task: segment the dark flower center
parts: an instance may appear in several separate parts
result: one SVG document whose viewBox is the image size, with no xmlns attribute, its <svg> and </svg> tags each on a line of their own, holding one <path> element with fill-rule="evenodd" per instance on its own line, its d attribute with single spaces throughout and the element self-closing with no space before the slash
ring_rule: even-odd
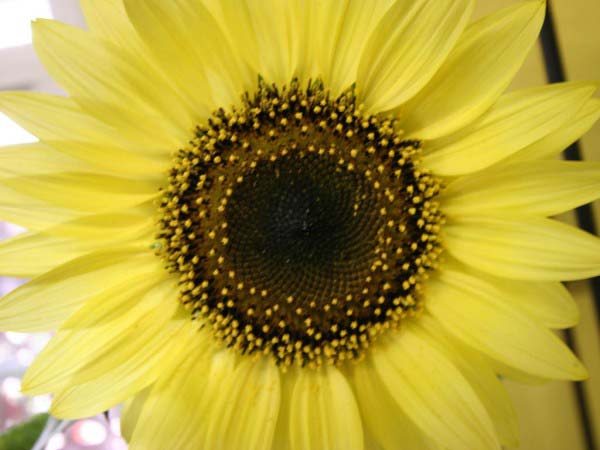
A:
<svg viewBox="0 0 600 450">
<path fill-rule="evenodd" d="M 281 90 L 261 84 L 254 97 L 245 96 L 239 109 L 217 111 L 206 126 L 197 128 L 196 138 L 176 155 L 161 207 L 161 252 L 170 270 L 180 275 L 181 301 L 199 322 L 213 328 L 216 338 L 244 353 L 267 352 L 285 366 L 295 361 L 311 366 L 360 357 L 377 334 L 420 311 L 420 284 L 440 253 L 438 234 L 441 217 L 434 199 L 440 189 L 436 180 L 418 167 L 419 142 L 402 140 L 391 118 L 363 115 L 350 91 L 332 100 L 318 82 L 303 89 L 295 82 Z"/>
</svg>

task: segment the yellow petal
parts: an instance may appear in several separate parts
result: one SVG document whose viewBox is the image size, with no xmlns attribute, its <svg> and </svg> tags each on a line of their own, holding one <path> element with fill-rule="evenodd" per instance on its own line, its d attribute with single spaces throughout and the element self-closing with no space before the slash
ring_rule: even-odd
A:
<svg viewBox="0 0 600 450">
<path fill-rule="evenodd" d="M 487 217 L 483 218 L 465 218 L 453 221 L 444 227 L 444 242 L 449 252 L 461 262 L 494 275 L 513 279 L 528 280 L 572 280 L 592 277 L 600 273 L 600 239 L 583 231 L 551 219 L 533 218 L 524 218 L 515 220 Z"/>
<path fill-rule="evenodd" d="M 290 402 L 290 450 L 322 449 L 339 450 L 363 450 L 364 444 L 361 419 L 356 401 L 346 378 L 334 366 L 327 366 L 317 370 L 303 370 L 299 372 Z"/>
<path fill-rule="evenodd" d="M 383 16 L 395 0 L 374 0 L 369 2 L 349 0 L 344 3 L 344 9 L 339 1 L 335 0 L 328 3 L 339 9 L 340 20 L 335 39 L 332 39 L 334 45 L 330 46 L 323 59 L 326 63 L 322 71 L 323 79 L 334 95 L 340 93 L 356 81 L 358 68 L 363 52 L 371 34 Z M 331 29 L 317 29 L 316 41 L 322 41 L 324 36 L 327 36 Z"/>
<path fill-rule="evenodd" d="M 87 300 L 85 304 L 71 315 L 61 326 L 60 330 L 72 330 L 85 332 L 98 327 L 119 326 L 127 327 L 135 320 L 151 310 L 163 308 L 163 315 L 174 315 L 177 304 L 173 301 L 178 295 L 177 280 L 165 271 L 161 273 L 152 273 L 145 272 L 127 280 L 126 282 L 112 287 Z M 128 324 L 124 326 L 121 322 Z"/>
<path fill-rule="evenodd" d="M 82 256 L 36 278 L 6 295 L 0 301 L 0 329 L 25 332 L 39 332 L 56 330 L 62 322 L 89 298 L 117 283 L 118 284 L 141 273 L 160 273 L 163 269 L 158 258 L 149 250 L 129 249 L 111 249 Z"/>
<path fill-rule="evenodd" d="M 7 92 L 0 92 L 0 110 L 29 132 L 43 141 L 48 140 L 70 140 L 100 143 L 127 147 L 131 144 L 121 137 L 109 126 L 88 115 L 71 99 L 66 97 L 32 92 Z"/>
<path fill-rule="evenodd" d="M 518 447 L 519 435 L 518 419 L 511 400 L 504 386 L 492 369 L 487 360 L 478 352 L 472 350 L 447 334 L 431 316 L 424 315 L 418 319 L 418 326 L 422 327 L 435 341 L 436 347 L 441 350 L 460 371 L 465 377 L 485 407 L 494 425 L 502 444 L 508 447 L 514 448 Z"/>
<path fill-rule="evenodd" d="M 10 189 L 0 186 L 0 199 L 8 191 L 10 196 L 18 202 L 15 204 L 0 204 L 0 216 L 4 221 L 19 225 L 30 230 L 42 230 L 57 223 L 71 220 L 81 215 L 75 211 L 51 206 L 27 196 L 19 194 Z"/>
<path fill-rule="evenodd" d="M 94 143 L 68 140 L 70 141 L 46 141 L 46 144 L 54 149 L 53 153 L 64 159 L 75 160 L 80 166 L 96 168 L 96 171 L 129 176 L 137 175 L 145 177 L 152 176 L 165 178 L 170 161 L 170 154 L 156 155 L 128 151 L 121 148 L 100 143 Z M 76 169 L 70 169 L 66 168 L 61 171 L 76 171 Z"/>
<path fill-rule="evenodd" d="M 106 175 L 82 173 L 67 173 L 46 174 L 23 176 L 0 180 L 0 184 L 53 205 L 60 207 L 73 209 L 79 211 L 93 213 L 103 213 L 135 206 L 160 196 L 158 183 L 144 180 L 135 180 Z"/>
<path fill-rule="evenodd" d="M 419 92 L 433 76 L 453 48 L 468 22 L 474 7 L 474 0 L 420 0 L 411 2 L 397 1 L 384 16 L 370 38 L 360 61 L 357 79 L 357 87 L 369 114 L 389 110 L 402 104 Z"/>
<path fill-rule="evenodd" d="M 600 163 L 552 161 L 535 161 L 503 165 L 501 169 L 493 167 L 485 171 L 453 180 L 442 193 L 443 212 L 450 217 L 460 217 L 470 215 L 488 215 L 514 217 L 519 216 L 549 216 L 558 214 L 594 200 L 600 197 Z"/>
<path fill-rule="evenodd" d="M 54 206 L 40 200 L 16 191 L 8 186 L 2 185 L 3 178 L 0 178 L 0 218 L 6 221 L 22 226 L 31 230 L 42 230 L 57 223 L 72 220 L 83 214 L 69 209 Z"/>
<path fill-rule="evenodd" d="M 120 430 L 121 434 L 127 442 L 131 441 L 135 429 L 140 415 L 144 407 L 144 405 L 153 386 L 152 384 L 150 386 L 141 391 L 123 403 L 123 407 L 121 413 Z"/>
<path fill-rule="evenodd" d="M 122 374 L 116 373 L 111 373 L 84 384 L 74 385 L 69 385 L 62 390 L 57 392 L 53 400 L 50 412 L 53 416 L 63 419 L 71 419 L 76 420 L 82 417 L 94 416 L 114 407 L 128 399 L 138 391 L 152 385 L 164 372 L 165 365 L 173 365 L 182 350 L 170 345 L 170 352 L 163 351 L 158 354 L 161 359 L 160 365 L 153 361 L 143 368 L 137 368 L 133 375 L 128 371 Z M 169 335 L 170 339 L 181 341 L 182 331 L 177 335 Z"/>
<path fill-rule="evenodd" d="M 216 20 L 202 3 L 194 0 L 184 0 L 176 2 L 167 2 L 156 0 L 124 0 L 125 8 L 137 32 L 155 57 L 155 61 L 180 89 L 187 94 L 187 101 L 201 112 L 197 117 L 204 117 L 217 106 L 225 106 L 238 101 L 241 95 L 254 80 L 241 62 L 238 54 L 232 49 L 226 36 Z"/>
<path fill-rule="evenodd" d="M 444 355 L 434 348 L 428 336 L 421 330 L 407 323 L 400 333 L 390 334 L 388 342 L 381 342 L 373 353 L 373 359 L 377 372 L 396 403 L 426 435 L 448 450 L 488 450 L 500 448 L 492 423 L 483 405 L 463 375 Z"/>
<path fill-rule="evenodd" d="M 151 55 L 133 26 L 127 14 L 123 0 L 81 0 L 80 5 L 90 32 L 96 37 L 115 45 L 126 59 L 132 59 L 140 70 L 153 75 L 148 77 L 148 82 L 156 84 L 160 78 L 161 87 L 168 87 L 160 92 L 151 92 L 150 99 L 156 94 L 161 94 L 161 104 L 173 119 L 184 129 L 188 129 L 199 116 L 193 105 L 187 104 L 185 100 L 187 96 L 185 91 L 178 90 L 169 79 L 168 72 L 162 72 L 152 59 Z M 107 43 L 108 48 L 116 49 Z"/>
<path fill-rule="evenodd" d="M 506 163 L 537 160 L 555 156 L 586 133 L 596 122 L 600 116 L 600 99 L 592 98 L 587 101 L 584 105 L 577 113 L 558 129 L 541 139 L 514 154 L 505 160 Z"/>
<path fill-rule="evenodd" d="M 595 84 L 583 82 L 557 84 L 527 89 L 506 94 L 483 116 L 457 133 L 426 143 L 423 164 L 435 173 L 447 176 L 454 176 L 477 171 L 486 168 L 555 131 L 576 114 L 597 89 Z"/>
<path fill-rule="evenodd" d="M 0 275 L 22 278 L 31 278 L 84 254 L 98 249 L 97 244 L 71 239 L 50 237 L 37 233 L 24 233 L 0 242 Z"/>
<path fill-rule="evenodd" d="M 206 426 L 202 448 L 219 450 L 240 449 L 257 450 L 270 449 L 272 445 L 275 427 L 279 411 L 280 397 L 280 377 L 279 370 L 270 357 L 262 357 L 257 360 L 243 358 L 233 372 L 223 374 L 222 381 L 218 394 L 214 396 L 212 402 L 204 405 L 208 414 L 205 418 Z"/>
<path fill-rule="evenodd" d="M 576 303 L 569 291 L 561 282 L 522 282 L 514 280 L 494 279 L 495 286 L 506 293 L 505 298 L 510 305 L 533 318 L 549 328 L 560 329 L 575 326 L 579 321 L 579 311 Z"/>
<path fill-rule="evenodd" d="M 302 15 L 302 2 L 282 2 L 275 0 L 245 0 L 244 2 L 253 32 L 253 36 L 248 36 L 255 41 L 256 50 L 255 56 L 258 62 L 259 74 L 263 76 L 267 82 L 272 82 L 280 84 L 288 83 L 296 73 L 299 64 L 300 56 L 306 37 L 302 35 L 299 20 Z"/>
<path fill-rule="evenodd" d="M 135 329 L 136 323 L 153 310 L 167 311 L 161 308 L 175 307 L 176 302 L 172 301 L 177 292 L 172 283 L 143 274 L 136 276 L 109 288 L 91 298 L 64 323 L 28 369 L 23 380 L 23 389 L 31 395 L 35 395 L 59 390 L 70 383 L 72 375 L 83 366 L 96 360 L 115 340 Z"/>
<path fill-rule="evenodd" d="M 98 216 L 93 216 L 64 223 L 38 233 L 32 232 L 27 232 L 0 242 L 0 273 L 4 275 L 22 278 L 32 278 L 80 256 L 104 248 L 125 245 L 149 248 L 154 238 L 155 228 L 151 214 L 136 222 L 135 214 L 120 213 L 110 214 L 106 217 Z M 106 227 L 100 227 L 103 220 L 107 221 Z M 95 229 L 90 229 L 90 224 L 98 225 Z"/>
<path fill-rule="evenodd" d="M 421 432 L 393 400 L 391 395 L 383 383 L 373 364 L 372 358 L 368 358 L 351 366 L 351 381 L 366 428 L 374 440 L 380 444 L 383 449 L 388 450 L 403 448 L 414 450 L 428 450 L 432 448 L 425 434 Z"/>
<path fill-rule="evenodd" d="M 80 0 L 80 5 L 85 17 L 86 23 L 91 32 L 103 39 L 110 41 L 123 48 L 132 48 L 139 51 L 141 46 L 136 32 L 129 20 L 122 0 Z"/>
<path fill-rule="evenodd" d="M 236 364 L 236 355 L 229 352 L 221 352 L 213 356 L 196 352 L 188 352 L 188 356 L 172 373 L 168 372 L 153 388 L 146 400 L 136 425 L 130 448 L 147 450 L 168 448 L 179 449 L 188 448 L 192 441 L 199 448 L 226 450 L 236 448 L 269 450 L 279 406 L 279 371 L 270 359 L 264 358 L 257 360 L 245 359 Z"/>
<path fill-rule="evenodd" d="M 519 3 L 501 10 L 474 23 L 466 29 L 452 52 L 433 78 L 421 92 L 400 108 L 400 127 L 408 132 L 408 136 L 421 139 L 433 139 L 449 134 L 474 120 L 489 108 L 506 88 L 523 62 L 535 42 L 543 21 L 545 9 L 545 1 L 536 0 Z"/>
<path fill-rule="evenodd" d="M 169 150 L 188 141 L 190 129 L 192 125 L 186 110 L 181 107 L 181 102 L 173 101 L 177 96 L 154 70 L 140 58 L 128 55 L 116 46 L 105 45 L 104 41 L 96 39 L 93 34 L 80 29 L 54 21 L 39 19 L 33 23 L 33 44 L 40 59 L 53 78 L 71 94 L 76 102 L 90 114 L 109 124 L 135 140 Z"/>
<path fill-rule="evenodd" d="M 178 320 L 169 320 L 156 317 L 165 313 L 158 308 L 140 320 L 129 333 L 123 333 L 112 341 L 96 359 L 77 371 L 69 381 L 68 387 L 58 392 L 54 397 L 50 411 L 55 417 L 72 419 L 98 414 L 115 406 L 156 381 L 164 372 L 165 366 L 173 366 L 179 358 L 179 354 L 184 350 L 180 345 L 190 333 L 191 325 L 186 314 Z M 177 306 L 176 301 L 172 302 Z"/>
<path fill-rule="evenodd" d="M 198 429 L 205 429 L 205 424 L 200 420 L 205 409 L 205 403 L 219 393 L 219 385 L 227 372 L 233 370 L 233 364 L 221 365 L 215 364 L 211 358 L 213 353 L 200 346 L 191 346 L 183 355 L 179 363 L 164 367 L 163 375 L 152 387 L 145 400 L 138 417 L 130 444 L 130 450 L 162 450 L 167 449 L 182 450 L 189 446 L 198 432 Z M 201 334 L 195 338 L 202 339 L 203 335 Z M 207 390 L 211 388 L 215 391 Z"/>
<path fill-rule="evenodd" d="M 24 175 L 61 172 L 70 171 L 81 171 L 92 169 L 89 165 L 55 150 L 46 144 L 37 142 L 39 143 L 17 145 L 0 147 L 0 178 L 5 178 Z"/>
<path fill-rule="evenodd" d="M 125 210 L 112 212 L 104 214 L 83 216 L 70 221 L 66 221 L 43 230 L 43 235 L 66 238 L 76 238 L 81 240 L 101 242 L 121 237 L 124 239 L 135 239 L 146 234 L 152 234 L 156 226 L 154 215 L 156 208 L 152 202 L 148 202 L 133 208 L 129 208 Z"/>
<path fill-rule="evenodd" d="M 369 431 L 370 430 L 365 430 L 365 450 L 386 450 L 385 448 L 380 445 L 374 437 Z"/>
<path fill-rule="evenodd" d="M 462 273 L 444 269 L 437 279 L 429 282 L 427 309 L 449 332 L 469 346 L 509 366 L 538 377 L 552 379 L 565 379 L 580 380 L 587 376 L 586 370 L 561 340 L 551 332 L 506 303 L 501 291 L 484 281 Z"/>
<path fill-rule="evenodd" d="M 255 75 L 261 73 L 257 39 L 250 14 L 250 10 L 253 6 L 249 0 L 245 1 L 233 0 L 204 0 L 203 2 L 218 22 L 231 48 L 236 49 L 243 61 Z M 311 4 L 307 2 L 306 9 L 310 8 Z M 273 43 L 273 45 L 278 45 L 279 41 Z"/>
<path fill-rule="evenodd" d="M 289 444 L 292 439 L 290 433 L 290 411 L 291 399 L 298 375 L 303 370 L 301 367 L 291 366 L 285 373 L 280 376 L 280 393 L 281 395 L 279 412 L 275 429 L 272 449 L 289 449 Z"/>
<path fill-rule="evenodd" d="M 517 310 L 549 328 L 559 329 L 571 327 L 577 324 L 579 320 L 579 311 L 576 303 L 569 291 L 562 283 L 555 281 L 520 281 L 512 279 L 500 278 L 450 260 L 446 260 L 446 265 L 456 270 L 463 272 L 484 280 L 501 292 L 506 302 Z"/>
</svg>

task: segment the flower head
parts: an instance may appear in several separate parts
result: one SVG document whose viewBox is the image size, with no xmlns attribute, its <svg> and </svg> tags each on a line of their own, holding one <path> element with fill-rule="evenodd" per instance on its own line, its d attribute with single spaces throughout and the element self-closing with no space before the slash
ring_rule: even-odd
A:
<svg viewBox="0 0 600 450">
<path fill-rule="evenodd" d="M 357 1 L 193 0 L 83 0 L 89 32 L 46 20 L 34 23 L 34 41 L 41 60 L 69 95 L 64 97 L 18 92 L 0 94 L 0 107 L 41 141 L 0 151 L 0 217 L 27 227 L 29 232 L 0 244 L 0 272 L 32 279 L 0 301 L 0 327 L 16 331 L 59 330 L 22 380 L 25 393 L 54 393 L 53 415 L 67 418 L 91 415 L 124 401 L 123 431 L 134 450 L 193 449 L 414 449 L 485 450 L 517 445 L 516 418 L 497 375 L 522 379 L 583 379 L 587 371 L 550 329 L 574 325 L 578 310 L 561 282 L 600 274 L 600 241 L 595 237 L 549 218 L 600 196 L 600 165 L 557 161 L 550 159 L 587 130 L 600 115 L 595 83 L 564 83 L 503 94 L 536 39 L 544 14 L 544 2 L 526 0 L 470 24 L 474 0 Z"/>
</svg>

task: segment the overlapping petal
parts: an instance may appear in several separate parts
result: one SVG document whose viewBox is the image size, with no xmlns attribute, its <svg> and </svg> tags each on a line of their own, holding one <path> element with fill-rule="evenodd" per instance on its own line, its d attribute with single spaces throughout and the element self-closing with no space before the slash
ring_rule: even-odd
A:
<svg viewBox="0 0 600 450">
<path fill-rule="evenodd" d="M 99 251 L 77 258 L 37 277 L 6 295 L 0 301 L 0 327 L 5 330 L 27 332 L 54 331 L 76 310 L 98 293 L 139 274 L 151 274 L 161 273 L 161 262 L 145 249 L 116 248 Z"/>
<path fill-rule="evenodd" d="M 49 20 L 37 20 L 33 27 L 35 49 L 39 57 L 55 80 L 63 86 L 86 112 L 139 142 L 143 142 L 152 149 L 152 146 L 170 148 L 186 142 L 189 137 L 189 128 L 193 127 L 193 122 L 178 96 L 154 69 L 140 58 L 133 60 L 116 47 L 106 45 L 91 34 L 80 29 Z"/>
<path fill-rule="evenodd" d="M 449 183 L 442 196 L 445 214 L 451 217 L 459 217 L 484 215 L 508 217 L 531 216 L 552 216 L 572 209 L 596 199 L 600 190 L 600 164 L 589 162 L 538 161 L 534 163 L 528 162 L 508 164 L 499 169 L 494 168 L 457 179 Z"/>
<path fill-rule="evenodd" d="M 587 373 L 583 366 L 560 339 L 548 330 L 506 303 L 501 292 L 486 282 L 459 272 L 446 269 L 429 284 L 430 296 L 427 308 L 442 326 L 467 345 L 492 357 L 507 365 L 540 378 L 551 379 L 572 379 L 579 380 L 586 377 Z"/>
<path fill-rule="evenodd" d="M 298 374 L 290 401 L 290 415 L 289 419 L 290 435 L 289 450 L 298 450 L 324 448 L 335 450 L 362 450 L 364 446 L 362 427 L 359 410 L 353 393 L 347 381 L 339 370 L 334 367 L 330 366 L 319 370 L 302 370 Z"/>
<path fill-rule="evenodd" d="M 358 70 L 356 83 L 368 112 L 376 112 L 389 110 L 405 102 L 419 92 L 444 62 L 469 21 L 474 5 L 472 0 L 420 0 L 412 2 L 397 1 L 384 16 L 375 29 L 366 46 Z"/>
<path fill-rule="evenodd" d="M 401 332 L 391 336 L 388 342 L 379 344 L 384 347 L 373 353 L 374 365 L 381 379 L 395 402 L 415 424 L 441 446 L 450 450 L 468 449 L 479 450 L 499 449 L 499 444 L 491 421 L 483 405 L 464 376 L 460 372 L 443 354 L 434 348 L 429 337 L 417 328 L 407 324 Z"/>
<path fill-rule="evenodd" d="M 494 275 L 520 280 L 549 281 L 582 279 L 600 274 L 600 240 L 593 235 L 554 220 L 532 217 L 516 219 L 489 217 L 464 217 L 450 223 L 444 227 L 444 242 L 449 252 L 457 259 L 467 264 Z"/>
<path fill-rule="evenodd" d="M 422 91 L 399 109 L 400 127 L 407 131 L 409 136 L 421 139 L 435 139 L 449 134 L 465 126 L 485 112 L 498 98 L 508 85 L 525 59 L 536 39 L 542 24 L 545 10 L 545 1 L 535 0 L 515 4 L 483 18 L 467 27 L 454 49 L 429 83 L 424 87 Z"/>
<path fill-rule="evenodd" d="M 426 142 L 423 164 L 439 175 L 454 176 L 473 172 L 484 169 L 533 143 L 542 139 L 558 129 L 579 111 L 596 90 L 596 83 L 574 82 L 571 83 L 556 84 L 517 91 L 502 96 L 487 113 L 458 132 L 440 139 Z"/>
</svg>

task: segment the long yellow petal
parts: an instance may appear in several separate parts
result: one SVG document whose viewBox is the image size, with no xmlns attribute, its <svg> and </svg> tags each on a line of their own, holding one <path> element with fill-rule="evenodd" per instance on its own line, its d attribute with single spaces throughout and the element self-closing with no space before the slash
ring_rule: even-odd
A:
<svg viewBox="0 0 600 450">
<path fill-rule="evenodd" d="M 387 342 L 378 343 L 378 347 L 372 354 L 375 367 L 381 379 L 395 402 L 414 423 L 429 437 L 448 450 L 488 450 L 500 448 L 492 423 L 483 405 L 464 376 L 442 353 L 435 349 L 426 333 L 408 322 L 399 333 L 391 334 Z"/>
<path fill-rule="evenodd" d="M 484 357 L 480 353 L 470 349 L 444 331 L 434 319 L 428 315 L 424 315 L 418 319 L 418 325 L 424 329 L 434 340 L 436 345 L 450 360 L 459 369 L 484 405 L 495 427 L 502 444 L 511 448 L 518 447 L 519 435 L 518 419 L 512 402 L 505 388 Z"/>
<path fill-rule="evenodd" d="M 290 408 L 293 391 L 299 373 L 302 369 L 301 367 L 291 366 L 280 378 L 280 392 L 281 396 L 277 421 L 274 432 L 274 437 L 272 447 L 273 450 L 278 449 L 289 449 L 289 443 L 291 442 L 290 427 Z"/>
<path fill-rule="evenodd" d="M 372 358 L 368 358 L 358 364 L 354 364 L 350 367 L 351 375 L 351 381 L 362 415 L 366 429 L 381 446 L 384 450 L 392 450 L 402 448 L 414 450 L 428 450 L 432 449 L 427 437 L 412 421 L 393 400 L 392 396 L 383 383 L 373 364 Z M 366 450 L 371 450 L 368 446 Z"/>
<path fill-rule="evenodd" d="M 501 10 L 476 22 L 468 27 L 445 62 L 428 85 L 400 109 L 400 127 L 408 132 L 408 136 L 421 139 L 435 139 L 451 133 L 468 124 L 487 110 L 506 88 L 523 62 L 535 42 L 544 18 L 545 2 L 540 0 L 519 3 Z"/>
<path fill-rule="evenodd" d="M 257 360 L 242 359 L 232 373 L 224 373 L 223 381 L 219 394 L 214 397 L 212 403 L 203 405 L 207 410 L 206 425 L 206 430 L 203 434 L 203 444 L 198 447 L 219 450 L 238 449 L 259 450 L 271 448 L 280 404 L 280 377 L 279 370 L 270 357 L 262 357 Z"/>
<path fill-rule="evenodd" d="M 475 2 L 471 0 L 421 0 L 412 2 L 399 1 L 394 4 L 379 23 L 368 42 L 358 68 L 357 88 L 369 113 L 374 113 L 389 110 L 402 104 L 419 92 L 440 67 L 456 43 L 468 22 L 472 13 Z"/>
<path fill-rule="evenodd" d="M 501 292 L 482 280 L 459 272 L 444 270 L 436 280 L 430 280 L 428 300 L 426 308 L 449 332 L 469 346 L 509 366 L 541 378 L 582 380 L 588 376 L 586 370 L 561 340 L 551 332 L 506 303 Z"/>
<path fill-rule="evenodd" d="M 54 149 L 54 153 L 63 158 L 75 159 L 81 165 L 90 166 L 100 172 L 105 172 L 127 176 L 138 175 L 144 177 L 155 176 L 165 178 L 171 159 L 171 154 L 156 155 L 146 152 L 142 153 L 129 151 L 115 146 L 111 146 L 101 143 L 94 143 L 70 140 L 62 141 L 47 140 L 46 144 Z M 67 168 L 62 171 L 69 171 Z"/>
<path fill-rule="evenodd" d="M 33 44 L 40 59 L 53 78 L 60 83 L 87 112 L 114 127 L 121 132 L 140 142 L 170 150 L 188 142 L 193 124 L 181 102 L 174 101 L 178 97 L 164 81 L 162 77 L 140 58 L 125 54 L 119 47 L 106 45 L 92 34 L 81 29 L 50 20 L 39 19 L 33 23 Z"/>
<path fill-rule="evenodd" d="M 142 247 L 149 248 L 154 238 L 155 225 L 151 215 L 144 217 L 139 220 L 135 213 L 126 211 L 122 213 L 109 214 L 105 216 L 92 216 L 67 222 L 39 232 L 27 232 L 0 242 L 0 273 L 4 275 L 22 278 L 32 278 L 55 267 L 88 253 L 108 247 L 117 247 L 121 245 L 135 245 Z M 107 226 L 100 227 L 105 221 Z"/>
<path fill-rule="evenodd" d="M 120 428 L 121 434 L 127 442 L 131 442 L 134 431 L 137 425 L 138 420 L 150 392 L 154 385 L 150 385 L 150 386 L 139 392 L 134 396 L 124 401 L 122 410 L 121 411 L 121 415 Z"/>
<path fill-rule="evenodd" d="M 156 0 L 124 0 L 125 7 L 132 23 L 164 72 L 170 74 L 174 83 L 183 91 L 187 93 L 187 101 L 196 106 L 198 118 L 204 117 L 217 106 L 225 106 L 238 101 L 241 95 L 254 81 L 240 60 L 239 56 L 230 45 L 227 37 L 213 16 L 202 3 L 194 0 L 184 0 L 176 2 L 167 2 Z"/>
<path fill-rule="evenodd" d="M 143 51 L 141 42 L 134 28 L 129 20 L 122 0 L 80 0 L 80 6 L 85 17 L 86 23 L 90 31 L 99 37 L 108 41 L 112 42 L 120 47 L 135 50 L 139 52 Z"/>
<path fill-rule="evenodd" d="M 144 233 L 151 234 L 155 227 L 155 220 L 154 216 L 156 208 L 152 202 L 148 202 L 134 208 L 129 208 L 125 210 L 112 212 L 104 214 L 83 216 L 70 221 L 66 221 L 43 230 L 44 235 L 65 238 L 76 238 L 81 240 L 101 242 L 113 239 L 118 236 L 123 236 L 124 239 L 144 235 Z"/>
<path fill-rule="evenodd" d="M 505 299 L 511 306 L 535 319 L 548 328 L 561 329 L 575 326 L 579 321 L 580 315 L 576 302 L 566 287 L 561 282 L 539 282 L 529 281 L 525 282 L 513 280 L 499 279 L 495 278 L 493 282 L 497 289 L 505 292 Z"/>
<path fill-rule="evenodd" d="M 504 162 L 508 163 L 517 162 L 538 160 L 555 156 L 590 130 L 600 117 L 600 99 L 593 98 L 588 100 L 582 108 L 560 128 L 534 143 L 522 149 L 513 155 L 507 158 Z"/>
<path fill-rule="evenodd" d="M 16 191 L 8 186 L 2 185 L 2 180 L 0 177 L 0 217 L 5 221 L 16 224 L 31 230 L 42 230 L 58 223 L 74 219 L 83 214 L 69 209 L 54 206 L 40 200 Z"/>
<path fill-rule="evenodd" d="M 81 214 L 69 209 L 55 207 L 41 202 L 24 195 L 20 195 L 16 192 L 10 189 L 0 186 L 0 198 L 8 191 L 10 196 L 17 201 L 17 204 L 0 204 L 0 218 L 7 222 L 13 223 L 28 229 L 39 231 L 61 222 L 68 221 L 80 216 Z"/>
<path fill-rule="evenodd" d="M 376 0 L 367 2 L 352 0 L 347 0 L 345 9 L 340 13 L 341 21 L 338 34 L 334 42 L 325 56 L 327 63 L 322 73 L 324 81 L 331 89 L 334 95 L 340 93 L 356 81 L 358 68 L 361 58 L 370 36 L 382 17 L 394 2 L 394 0 Z M 315 37 L 317 41 L 322 39 L 328 33 L 328 29 L 316 30 L 319 34 Z M 329 2 L 338 8 L 342 9 L 339 1 L 334 0 Z"/>
<path fill-rule="evenodd" d="M 98 120 L 88 115 L 71 99 L 67 97 L 31 92 L 16 92 L 6 91 L 0 93 L 0 111 L 4 113 L 26 130 L 43 141 L 48 140 L 70 140 L 88 142 L 102 143 L 129 148 L 132 144 L 116 133 L 114 129 Z"/>
<path fill-rule="evenodd" d="M 177 308 L 176 298 L 178 293 L 177 280 L 166 272 L 162 274 L 154 274 L 150 278 L 148 273 L 137 274 L 134 278 L 128 279 L 125 283 L 111 287 L 109 291 L 103 291 L 87 301 L 84 305 L 72 314 L 61 326 L 60 330 L 71 330 L 84 332 L 101 327 L 117 325 L 125 327 L 130 326 L 131 322 L 152 310 L 161 309 L 165 316 L 174 315 Z M 127 323 L 128 325 L 119 324 L 120 322 Z"/>
<path fill-rule="evenodd" d="M 495 289 L 501 291 L 506 303 L 545 326 L 549 328 L 558 329 L 575 326 L 579 320 L 579 313 L 578 306 L 567 288 L 561 283 L 557 281 L 522 281 L 497 277 L 468 266 L 463 265 L 448 258 L 445 263 L 447 267 L 451 267 L 454 271 L 460 271 L 484 280 L 489 284 L 493 285 Z"/>
<path fill-rule="evenodd" d="M 252 6 L 249 1 L 229 0 L 203 0 L 204 4 L 215 18 L 219 24 L 231 48 L 236 49 L 243 61 L 250 69 L 251 73 L 260 74 L 261 72 L 260 64 L 261 60 L 259 55 L 257 39 L 252 20 L 250 10 Z M 306 2 L 306 9 L 311 8 L 311 2 Z M 271 43 L 274 46 L 283 44 L 279 41 Z"/>
<path fill-rule="evenodd" d="M 136 323 L 153 310 L 167 311 L 177 305 L 173 298 L 176 288 L 171 281 L 167 282 L 160 278 L 158 280 L 145 274 L 135 276 L 122 283 L 117 284 L 91 298 L 65 322 L 30 366 L 23 379 L 23 389 L 33 395 L 57 391 L 70 383 L 72 375 L 85 365 L 96 360 L 114 340 L 134 329 Z"/>
<path fill-rule="evenodd" d="M 177 320 L 164 321 L 152 316 L 165 313 L 159 309 L 138 322 L 136 328 L 114 340 L 97 359 L 74 374 L 67 388 L 58 392 L 54 397 L 50 411 L 55 417 L 72 419 L 98 414 L 117 405 L 135 393 L 153 383 L 163 375 L 165 365 L 174 365 L 183 349 L 179 344 L 190 334 L 189 317 L 184 316 Z"/>
<path fill-rule="evenodd" d="M 56 206 L 89 213 L 102 213 L 136 206 L 159 196 L 158 183 L 142 180 L 135 180 L 105 175 L 81 173 L 54 173 L 48 174 L 23 176 L 0 180 L 0 185 L 7 186 L 17 191 Z"/>
<path fill-rule="evenodd" d="M 301 2 L 282 2 L 275 0 L 244 0 L 244 4 L 247 9 L 253 35 L 252 37 L 256 43 L 256 56 L 258 63 L 259 72 L 267 82 L 282 84 L 288 83 L 297 72 L 300 60 L 300 55 L 303 45 L 306 41 L 307 36 L 301 34 L 301 26 L 298 22 L 302 15 L 301 11 L 302 6 Z"/>
<path fill-rule="evenodd" d="M 129 249 L 111 249 L 82 256 L 34 279 L 4 296 L 0 301 L 0 327 L 5 330 L 25 332 L 55 331 L 64 320 L 68 317 L 88 299 L 98 293 L 137 275 L 143 273 L 159 273 L 163 269 L 159 259 L 149 250 Z"/>
<path fill-rule="evenodd" d="M 523 218 L 515 220 L 488 217 L 456 219 L 444 227 L 444 242 L 449 252 L 461 262 L 494 275 L 519 280 L 555 281 L 587 278 L 600 274 L 600 239 L 583 231 L 551 219 L 533 218 Z"/>
<path fill-rule="evenodd" d="M 457 133 L 426 143 L 423 164 L 438 175 L 455 176 L 473 172 L 486 168 L 557 130 L 578 112 L 595 91 L 597 87 L 594 83 L 578 82 L 569 82 L 521 90 L 504 95 L 485 115 Z"/>
<path fill-rule="evenodd" d="M 290 405 L 290 450 L 322 449 L 341 450 L 362 450 L 364 446 L 362 423 L 354 395 L 346 379 L 339 370 L 332 366 L 328 366 L 318 370 L 304 370 L 299 372 L 292 394 Z"/>
<path fill-rule="evenodd" d="M 549 216 L 558 214 L 594 200 L 600 196 L 600 163 L 552 161 L 535 161 L 503 165 L 501 169 L 494 167 L 484 171 L 452 181 L 443 192 L 442 199 L 444 213 L 451 217 L 487 215 L 515 217 L 522 216 Z"/>
<path fill-rule="evenodd" d="M 5 178 L 25 175 L 71 171 L 82 171 L 92 169 L 88 164 L 57 151 L 45 144 L 37 143 L 0 147 L 0 178 Z"/>
<path fill-rule="evenodd" d="M 150 390 L 138 416 L 130 443 L 130 450 L 162 450 L 166 449 L 183 450 L 192 442 L 199 429 L 205 429 L 205 424 L 200 420 L 205 409 L 205 403 L 220 391 L 216 388 L 228 371 L 233 369 L 233 364 L 217 367 L 212 356 L 212 352 L 201 346 L 191 346 L 183 354 L 180 362 L 164 369 L 163 375 Z M 203 335 L 194 336 L 197 340 L 202 339 Z M 193 342 L 191 336 L 184 344 Z M 216 391 L 209 391 L 210 387 Z"/>
<path fill-rule="evenodd" d="M 31 278 L 84 254 L 99 249 L 95 243 L 83 242 L 73 239 L 49 237 L 38 233 L 24 233 L 0 242 L 0 275 L 22 278 Z"/>
</svg>

